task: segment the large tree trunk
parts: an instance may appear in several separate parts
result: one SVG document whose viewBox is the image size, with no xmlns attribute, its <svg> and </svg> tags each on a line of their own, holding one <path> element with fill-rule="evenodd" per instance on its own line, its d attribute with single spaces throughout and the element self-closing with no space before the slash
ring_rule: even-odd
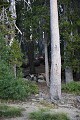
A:
<svg viewBox="0 0 80 120">
<path fill-rule="evenodd" d="M 50 86 L 50 91 L 51 99 L 52 101 L 57 100 L 61 98 L 61 63 L 60 48 L 60 42 L 59 33 L 58 18 L 58 13 L 57 4 L 57 0 L 50 0 L 50 9 L 51 23 L 51 74 L 50 83 L 51 81 Z"/>
<path fill-rule="evenodd" d="M 45 69 L 46 81 L 48 88 L 50 83 L 49 82 L 49 67 L 48 58 L 48 54 L 47 41 L 47 34 L 45 33 L 43 32 L 43 36 L 45 49 Z M 45 37 L 44 35 L 45 34 Z"/>
</svg>

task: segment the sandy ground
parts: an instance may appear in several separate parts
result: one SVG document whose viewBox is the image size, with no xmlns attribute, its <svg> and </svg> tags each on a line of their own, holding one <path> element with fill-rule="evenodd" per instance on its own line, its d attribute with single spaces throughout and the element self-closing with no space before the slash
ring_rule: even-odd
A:
<svg viewBox="0 0 80 120">
<path fill-rule="evenodd" d="M 29 99 L 24 102 L 19 102 L 15 103 L 17 102 L 12 103 L 10 102 L 5 104 L 12 106 L 23 108 L 24 108 L 24 112 L 23 110 L 22 115 L 21 117 L 12 118 L 8 118 L 0 119 L 1 120 L 29 120 L 29 113 L 34 112 L 32 111 L 36 111 L 42 108 L 46 108 L 50 110 L 51 113 L 59 112 L 60 113 L 67 113 L 67 114 L 70 118 L 70 120 L 80 120 L 80 102 L 78 101 L 77 100 L 77 96 L 70 94 L 63 93 L 62 95 L 62 99 L 60 102 L 59 100 L 57 104 L 51 103 L 50 99 L 49 98 L 49 90 L 46 86 L 45 80 L 43 83 L 41 82 L 37 85 L 39 85 L 39 94 L 34 95 L 29 98 Z M 80 97 L 79 95 L 78 97 Z"/>
</svg>

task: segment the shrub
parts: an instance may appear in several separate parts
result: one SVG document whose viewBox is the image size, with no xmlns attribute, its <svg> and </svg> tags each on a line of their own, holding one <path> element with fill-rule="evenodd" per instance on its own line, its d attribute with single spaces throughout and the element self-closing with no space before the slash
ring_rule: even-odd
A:
<svg viewBox="0 0 80 120">
<path fill-rule="evenodd" d="M 21 79 L 19 78 L 15 79 L 14 76 L 14 74 L 12 70 L 8 64 L 4 61 L 0 61 L 0 98 L 3 99 L 10 99 L 19 100 L 23 100 L 27 98 L 27 97 L 33 93 L 36 93 L 38 90 L 36 85 L 32 83 L 24 81 L 21 77 Z"/>
<path fill-rule="evenodd" d="M 14 107 L 12 107 L 5 105 L 0 105 L 0 117 L 12 117 L 21 116 L 22 109 Z"/>
<path fill-rule="evenodd" d="M 18 78 L 16 79 L 14 78 L 14 74 L 13 67 L 15 63 L 20 68 L 22 57 L 21 51 L 20 48 L 19 44 L 15 39 L 11 47 L 10 46 L 6 46 L 5 40 L 3 34 L 2 36 L 0 32 L 0 98 L 3 99 L 10 99 L 23 100 L 33 93 L 37 92 L 37 87 L 35 85 Z M 18 72 L 20 73 L 21 70 L 18 68 Z M 16 77 L 20 77 L 20 74 L 17 73 L 19 75 Z"/>
<path fill-rule="evenodd" d="M 4 79 L 12 80 L 10 79 L 14 78 L 14 75 L 12 70 L 8 64 L 6 63 L 8 62 L 6 62 L 2 60 L 1 62 L 0 60 L 0 80 L 4 80 L 2 79 L 6 80 Z"/>
<path fill-rule="evenodd" d="M 21 79 L 16 79 L 18 80 L 13 79 L 9 80 L 10 79 L 6 79 L 4 80 L 0 80 L 0 98 L 5 99 L 21 100 L 23 100 L 27 98 L 27 97 L 33 93 L 39 92 L 38 91 L 37 86 L 36 85 L 25 81 Z"/>
<path fill-rule="evenodd" d="M 62 91 L 69 93 L 79 94 L 78 95 L 80 94 L 80 82 L 69 82 L 71 83 L 63 84 L 62 87 Z"/>
<path fill-rule="evenodd" d="M 52 114 L 47 111 L 43 110 L 40 110 L 36 112 L 32 112 L 30 115 L 30 119 L 33 120 L 69 120 L 69 119 L 66 114 L 60 113 L 58 113 Z"/>
</svg>

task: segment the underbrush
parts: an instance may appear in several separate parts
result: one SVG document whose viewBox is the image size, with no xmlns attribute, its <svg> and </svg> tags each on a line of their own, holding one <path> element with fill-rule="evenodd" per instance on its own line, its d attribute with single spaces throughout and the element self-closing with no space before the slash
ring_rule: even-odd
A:
<svg viewBox="0 0 80 120">
<path fill-rule="evenodd" d="M 14 117 L 21 116 L 22 115 L 21 111 L 22 113 L 22 109 L 16 107 L 12 107 L 5 105 L 0 104 L 0 117 Z"/>
<path fill-rule="evenodd" d="M 20 72 L 21 73 L 20 67 L 22 63 L 22 55 L 21 50 L 19 46 L 20 46 L 18 42 L 16 41 L 18 40 L 14 40 L 13 45 L 12 43 L 11 47 L 7 45 L 6 44 L 4 37 L 4 35 L 0 33 L 0 99 L 5 99 L 5 100 L 9 99 L 16 100 L 22 100 L 26 99 L 29 95 L 36 93 L 38 90 L 36 85 L 32 83 L 24 81 L 22 78 L 18 78 L 21 76 Z M 15 72 L 13 67 L 14 67 L 15 64 L 16 66 L 16 76 L 17 78 L 15 78 Z"/>
<path fill-rule="evenodd" d="M 63 84 L 62 87 L 62 91 L 68 93 L 73 93 L 77 95 L 80 95 L 80 82 L 69 82 L 71 83 Z"/>
<path fill-rule="evenodd" d="M 9 80 L 9 79 L 0 80 L 0 99 L 4 99 L 8 100 L 6 99 L 19 100 L 24 100 L 29 96 L 32 94 L 34 94 L 38 92 L 38 88 L 37 85 L 34 84 L 30 82 L 26 81 L 24 81 L 24 80 L 20 78 L 20 79 L 15 80 L 17 79 L 13 79 Z"/>
<path fill-rule="evenodd" d="M 52 113 L 54 114 L 50 113 L 48 112 L 50 111 L 42 110 L 44 109 L 40 110 L 36 112 L 32 112 L 30 115 L 30 120 L 70 120 L 67 116 L 66 114 L 62 113 Z"/>
</svg>

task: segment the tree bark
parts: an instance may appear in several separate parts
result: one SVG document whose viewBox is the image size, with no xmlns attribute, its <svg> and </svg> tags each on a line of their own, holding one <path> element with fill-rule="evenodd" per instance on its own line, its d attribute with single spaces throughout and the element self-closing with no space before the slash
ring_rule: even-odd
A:
<svg viewBox="0 0 80 120">
<path fill-rule="evenodd" d="M 10 6 L 9 11 L 11 12 L 11 16 L 13 20 L 12 21 L 12 26 L 11 30 L 12 30 L 10 43 L 8 44 L 11 46 L 13 42 L 15 35 L 15 30 L 16 18 L 16 7 L 15 0 L 10 0 Z"/>
<path fill-rule="evenodd" d="M 58 17 L 57 1 L 58 0 L 50 0 L 50 10 L 51 24 L 51 71 L 50 86 L 50 93 L 51 99 L 52 101 L 57 100 L 59 100 L 61 97 L 61 63 L 60 48 L 60 43 L 59 32 Z"/>
<path fill-rule="evenodd" d="M 49 86 L 50 83 L 49 82 L 49 66 L 48 59 L 48 55 L 47 42 L 47 34 L 45 33 L 44 32 L 45 36 L 43 36 L 45 49 L 45 69 L 46 81 L 48 88 Z"/>
<path fill-rule="evenodd" d="M 15 80 L 17 76 L 16 65 L 15 63 L 13 67 L 14 72 Z"/>
</svg>

